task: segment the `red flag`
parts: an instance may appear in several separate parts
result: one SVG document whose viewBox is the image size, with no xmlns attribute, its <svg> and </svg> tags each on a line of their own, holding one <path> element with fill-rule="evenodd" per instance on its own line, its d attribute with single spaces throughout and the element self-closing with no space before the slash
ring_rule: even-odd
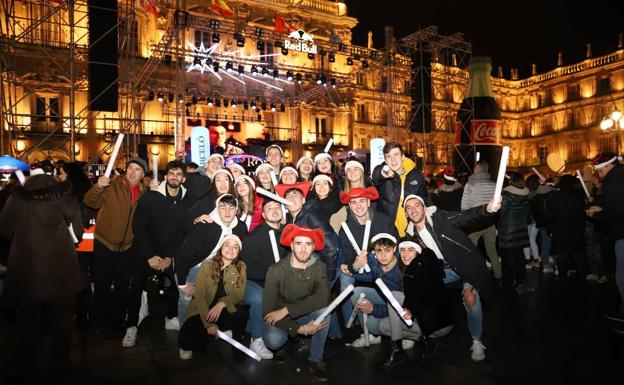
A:
<svg viewBox="0 0 624 385">
<path fill-rule="evenodd" d="M 155 0 L 136 0 L 135 4 L 135 8 L 139 11 L 144 12 L 149 12 L 153 14 L 155 15 L 153 16 L 158 16 L 160 12 L 160 9 L 157 4 Z"/>
<path fill-rule="evenodd" d="M 275 19 L 275 31 L 281 33 L 289 33 L 295 30 L 297 29 L 292 25 L 286 22 L 283 18 L 276 14 Z"/>
<path fill-rule="evenodd" d="M 211 7 L 211 9 L 220 14 L 221 16 L 226 17 L 230 17 L 234 15 L 234 12 L 227 2 L 224 0 L 212 0 Z"/>
</svg>

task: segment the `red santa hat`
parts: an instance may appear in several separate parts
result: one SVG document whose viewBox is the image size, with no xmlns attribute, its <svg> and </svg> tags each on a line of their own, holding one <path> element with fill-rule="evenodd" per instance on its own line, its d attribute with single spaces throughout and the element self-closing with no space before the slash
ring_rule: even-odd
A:
<svg viewBox="0 0 624 385">
<path fill-rule="evenodd" d="M 423 198 L 418 195 L 412 194 L 410 194 L 404 198 L 403 204 L 403 208 L 405 208 L 406 204 L 409 200 L 416 199 L 420 201 L 424 208 L 425 207 L 426 207 L 425 203 L 423 199 Z"/>
<path fill-rule="evenodd" d="M 216 170 L 213 175 L 213 180 L 215 179 L 217 175 L 221 173 L 227 175 L 229 179 L 233 182 L 234 180 L 233 176 L 230 171 L 226 169 L 221 168 L 217 170 Z"/>
<path fill-rule="evenodd" d="M 324 180 L 331 186 L 333 187 L 333 182 L 332 178 L 325 174 L 320 174 L 316 176 L 315 176 L 312 181 L 312 185 L 313 187 L 315 183 L 319 181 Z"/>
<path fill-rule="evenodd" d="M 595 158 L 593 162 L 593 169 L 595 170 L 600 169 L 607 166 L 607 165 L 618 161 L 622 159 L 613 153 L 611 152 L 604 152 L 599 154 L 595 157 Z"/>
<path fill-rule="evenodd" d="M 247 181 L 251 186 L 253 190 L 254 189 L 255 191 L 256 186 L 254 180 L 250 177 L 246 175 L 243 174 L 235 178 L 235 186 L 239 183 L 243 181 Z"/>
<path fill-rule="evenodd" d="M 351 160 L 347 162 L 344 168 L 345 173 L 351 168 L 353 167 L 358 168 L 363 172 L 364 172 L 364 166 L 359 162 L 355 160 Z"/>
<path fill-rule="evenodd" d="M 237 163 L 232 163 L 226 166 L 226 167 L 228 170 L 235 169 L 239 170 L 243 175 L 246 174 L 244 167 Z"/>
<path fill-rule="evenodd" d="M 367 188 L 362 188 L 360 187 L 351 189 L 349 192 L 339 192 L 340 200 L 342 204 L 348 204 L 352 199 L 363 198 L 367 198 L 370 200 L 376 200 L 379 198 L 379 194 L 376 188 L 371 186 Z"/>
<path fill-rule="evenodd" d="M 279 184 L 275 186 L 275 190 L 277 194 L 283 198 L 285 198 L 286 192 L 292 189 L 298 189 L 303 195 L 305 199 L 311 188 L 311 184 L 308 180 L 303 182 L 292 184 Z"/>
<path fill-rule="evenodd" d="M 314 251 L 322 251 L 324 247 L 324 232 L 320 229 L 312 229 L 305 227 L 301 227 L 294 224 L 288 224 L 283 230 L 280 239 L 280 244 L 289 248 L 294 238 L 298 236 L 306 237 L 310 238 L 314 242 Z"/>
<path fill-rule="evenodd" d="M 268 146 L 265 151 L 265 155 L 269 156 L 268 155 L 269 150 L 273 148 L 277 148 L 282 156 L 284 155 L 284 151 L 283 150 L 280 146 L 276 144 L 271 144 L 273 145 Z"/>
<path fill-rule="evenodd" d="M 411 241 L 403 241 L 398 245 L 399 250 L 406 248 L 413 248 L 416 250 L 417 254 L 421 254 L 422 253 L 422 249 L 420 245 L 415 242 Z"/>
<path fill-rule="evenodd" d="M 233 234 L 228 234 L 223 237 L 222 244 L 222 246 L 224 242 L 229 239 L 233 240 L 238 244 L 239 248 L 239 250 L 242 250 L 242 242 L 240 238 L 237 235 Z"/>
</svg>

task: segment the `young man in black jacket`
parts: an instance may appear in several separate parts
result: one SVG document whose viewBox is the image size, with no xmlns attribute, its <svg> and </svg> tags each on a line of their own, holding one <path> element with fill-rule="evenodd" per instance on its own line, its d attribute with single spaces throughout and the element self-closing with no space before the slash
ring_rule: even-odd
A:
<svg viewBox="0 0 624 385">
<path fill-rule="evenodd" d="M 462 295 L 468 319 L 468 327 L 473 341 L 471 349 L 471 357 L 473 361 L 478 362 L 485 360 L 485 348 L 481 342 L 482 328 L 482 320 L 481 297 L 487 297 L 490 287 L 490 277 L 482 256 L 465 233 L 465 229 L 488 220 L 500 209 L 502 203 L 490 201 L 487 205 L 479 206 L 462 212 L 450 212 L 439 210 L 434 206 L 426 207 L 423 199 L 416 195 L 408 195 L 404 201 L 404 208 L 410 222 L 406 231 L 412 240 L 433 250 L 437 258 L 443 261 L 445 275 L 444 282 L 449 283 L 459 281 L 463 282 L 463 288 Z"/>
<path fill-rule="evenodd" d="M 262 339 L 265 324 L 262 314 L 262 298 L 266 274 L 269 267 L 287 255 L 287 251 L 279 242 L 283 227 L 281 223 L 283 217 L 280 203 L 265 197 L 262 207 L 262 215 L 264 222 L 253 230 L 243 241 L 243 246 L 240 257 L 247 267 L 247 281 L 244 296 L 244 303 L 250 307 L 247 329 L 251 336 L 250 349 L 257 353 L 262 359 L 273 359 L 273 353 L 266 348 Z"/>
<path fill-rule="evenodd" d="M 173 275 L 172 260 L 184 237 L 185 228 L 185 224 L 190 223 L 190 209 L 194 202 L 194 197 L 190 195 L 182 185 L 185 181 L 186 167 L 184 163 L 176 161 L 167 163 L 165 178 L 155 190 L 148 191 L 139 199 L 132 224 L 134 235 L 133 245 L 134 257 L 138 259 L 130 285 L 130 304 L 127 319 L 127 325 L 135 329 L 123 343 L 124 347 L 134 346 L 138 321 L 141 296 L 147 277 L 154 274 L 163 273 L 170 279 L 171 285 L 167 293 L 169 305 L 165 322 L 165 328 L 171 330 L 179 330 L 179 323 L 177 317 L 177 308 L 178 294 Z"/>
</svg>

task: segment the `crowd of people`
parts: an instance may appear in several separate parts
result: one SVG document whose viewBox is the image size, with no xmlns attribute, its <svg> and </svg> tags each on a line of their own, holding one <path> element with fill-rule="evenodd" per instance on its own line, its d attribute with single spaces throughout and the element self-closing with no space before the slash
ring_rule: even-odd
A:
<svg viewBox="0 0 624 385">
<path fill-rule="evenodd" d="M 372 170 L 354 158 L 340 165 L 326 152 L 284 165 L 282 148 L 274 144 L 266 148 L 266 161 L 250 173 L 215 152 L 204 165 L 168 162 L 161 181 L 151 180 L 148 162 L 139 158 L 127 159 L 125 172 L 111 178 L 102 175 L 92 184 L 79 164 L 64 163 L 55 174 L 34 169 L 22 186 L 16 181 L 3 190 L 0 234 L 9 244 L 4 295 L 16 309 L 20 328 L 19 358 L 38 352 L 42 334 L 47 330 L 53 338 L 57 365 L 68 365 L 69 335 L 74 313 L 89 319 L 98 326 L 122 331 L 121 346 L 131 349 L 136 343 L 146 301 L 144 292 L 150 280 L 158 280 L 168 304 L 163 328 L 178 331 L 178 355 L 183 361 L 222 332 L 246 345 L 262 360 L 284 360 L 284 345 L 296 338 L 310 338 L 309 371 L 318 381 L 327 381 L 324 353 L 327 338 L 342 338 L 346 327 L 357 326 L 363 333 L 345 344 L 350 348 L 364 348 L 388 338 L 392 348 L 381 365 L 388 370 L 409 359 L 405 351 L 420 343 L 425 354 L 433 350 L 437 341 L 450 333 L 454 327 L 451 282 L 459 286 L 472 344 L 466 350 L 475 363 L 485 360 L 483 306 L 497 289 L 525 295 L 534 289 L 527 283 L 527 269 L 539 268 L 544 275 L 556 274 L 562 279 L 605 281 L 614 276 L 620 295 L 624 299 L 624 167 L 613 153 L 601 153 L 592 164 L 596 177 L 584 182 L 571 174 L 546 178 L 509 172 L 500 200 L 494 200 L 495 182 L 491 179 L 487 162 L 476 162 L 472 176 L 458 176 L 449 168 L 436 177 L 422 173 L 397 142 L 389 142 L 383 147 L 384 162 Z M 334 297 L 354 287 L 345 300 L 323 318 Z M 592 195 L 586 196 L 581 183 L 585 183 Z M 617 321 L 623 314 L 609 316 Z"/>
</svg>

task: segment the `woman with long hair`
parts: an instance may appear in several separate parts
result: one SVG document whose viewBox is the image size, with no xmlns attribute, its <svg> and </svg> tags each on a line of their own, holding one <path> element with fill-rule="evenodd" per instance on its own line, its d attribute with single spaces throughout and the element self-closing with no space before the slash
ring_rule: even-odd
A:
<svg viewBox="0 0 624 385">
<path fill-rule="evenodd" d="M 279 184 L 285 184 L 290 185 L 299 182 L 299 177 L 298 173 L 296 169 L 290 166 L 287 166 L 282 168 L 279 175 Z"/>
<path fill-rule="evenodd" d="M 246 223 L 249 232 L 250 232 L 263 221 L 262 216 L 262 198 L 257 196 L 255 192 L 255 183 L 252 178 L 246 175 L 241 175 L 235 179 L 235 195 L 239 203 L 238 206 L 238 216 L 240 220 Z"/>
<path fill-rule="evenodd" d="M 314 162 L 312 158 L 307 156 L 303 156 L 298 160 L 296 164 L 296 168 L 299 174 L 301 181 L 309 181 L 313 178 L 314 166 Z"/>
<path fill-rule="evenodd" d="M 206 344 L 210 336 L 217 336 L 217 330 L 231 330 L 234 336 L 240 336 L 244 331 L 247 315 L 242 303 L 246 284 L 246 266 L 239 258 L 242 242 L 236 235 L 231 234 L 224 236 L 222 244 L 214 258 L 202 263 L 198 273 L 193 298 L 185 314 L 185 321 L 178 335 L 179 355 L 180 359 L 185 360 L 192 358 L 192 352 Z"/>
<path fill-rule="evenodd" d="M 271 172 L 274 172 L 273 167 L 268 163 L 262 163 L 256 167 L 255 173 L 257 184 L 257 186 L 262 188 L 268 191 L 274 192 L 275 191 L 271 176 Z"/>
<path fill-rule="evenodd" d="M 210 191 L 204 197 L 200 198 L 191 210 L 192 218 L 195 218 L 193 222 L 209 221 L 208 216 L 215 208 L 215 203 L 218 197 L 227 193 L 233 195 L 235 194 L 234 179 L 231 173 L 226 169 L 221 168 L 214 172 L 212 179 Z"/>
<path fill-rule="evenodd" d="M 365 188 L 369 187 L 373 185 L 371 180 L 366 176 L 364 171 L 364 167 L 359 161 L 355 160 L 351 160 L 346 163 L 344 168 L 345 174 L 344 184 L 343 189 L 344 192 L 347 192 L 354 188 Z"/>
</svg>

